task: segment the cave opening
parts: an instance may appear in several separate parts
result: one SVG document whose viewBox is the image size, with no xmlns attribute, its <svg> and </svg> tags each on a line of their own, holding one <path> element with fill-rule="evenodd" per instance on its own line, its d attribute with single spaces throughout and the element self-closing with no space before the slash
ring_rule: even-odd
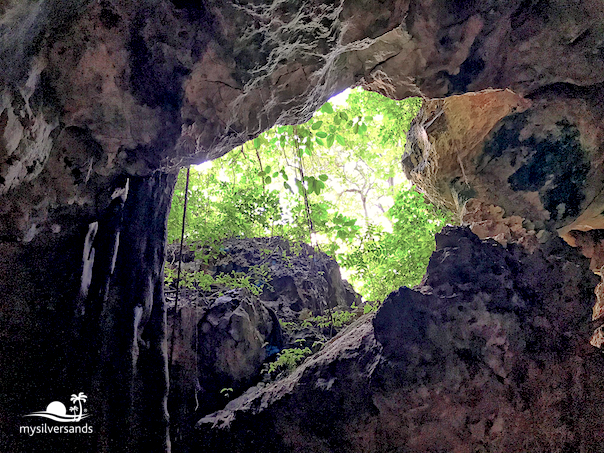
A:
<svg viewBox="0 0 604 453">
<path fill-rule="evenodd" d="M 604 330 L 604 292 L 594 271 L 602 275 L 604 230 L 602 4 L 591 1 L 448 2 L 444 1 L 234 2 L 76 0 L 68 2 L 0 2 L 0 401 L 0 451 L 198 452 L 202 451 L 356 453 L 371 451 L 414 451 L 599 452 L 604 438 L 601 413 Z M 394 129 L 375 137 L 390 114 L 350 114 L 336 105 L 319 108 L 333 93 L 358 84 L 397 99 L 421 95 L 426 103 L 412 124 L 403 163 L 406 175 L 430 197 L 454 209 L 463 206 L 465 227 L 446 227 L 440 232 L 424 278 L 414 289 L 402 286 L 384 297 L 403 263 L 412 275 L 424 274 L 422 260 L 403 256 L 415 246 L 425 250 L 422 239 L 399 231 L 428 207 L 411 192 L 399 191 L 381 203 L 391 222 L 379 223 L 369 195 L 363 208 L 361 175 L 355 190 L 339 182 L 337 169 L 380 176 L 372 191 L 395 189 L 402 143 L 391 144 L 398 155 L 385 165 L 362 140 L 397 139 Z M 167 243 L 183 190 L 176 174 L 179 167 L 210 160 L 203 173 L 195 172 L 191 191 L 201 193 L 202 214 L 189 213 L 189 242 L 201 244 L 179 256 Z M 93 432 L 64 436 L 27 428 L 44 427 L 31 413 L 85 414 Z M 376 312 L 342 279 L 334 255 L 369 302 L 385 299 Z M 182 304 L 175 310 L 173 264 L 182 261 Z M 342 155 L 344 149 L 356 157 L 354 164 L 317 159 Z M 319 110 L 310 125 L 297 124 Z M 257 135 L 276 123 L 283 129 Z"/>
<path fill-rule="evenodd" d="M 434 235 L 454 217 L 449 212 L 432 205 L 408 183 L 400 163 L 410 125 L 422 103 L 417 97 L 396 101 L 374 92 L 356 89 L 343 92 L 320 107 L 308 122 L 296 125 L 278 125 L 221 157 L 180 171 L 168 220 L 168 249 L 165 263 L 171 393 L 169 401 L 178 449 L 190 438 L 192 421 L 219 409 L 253 385 L 267 384 L 286 376 L 363 313 L 375 312 L 388 294 L 402 286 L 413 287 L 421 281 L 435 247 Z M 247 312 L 244 322 L 233 323 L 241 311 Z M 228 362 L 227 355 L 238 355 L 240 363 Z M 250 332 L 264 341 L 249 340 Z"/>
</svg>

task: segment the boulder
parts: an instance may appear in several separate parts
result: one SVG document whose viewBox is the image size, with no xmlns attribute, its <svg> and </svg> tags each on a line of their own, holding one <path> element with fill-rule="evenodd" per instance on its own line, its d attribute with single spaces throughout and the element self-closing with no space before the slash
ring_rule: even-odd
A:
<svg viewBox="0 0 604 453">
<path fill-rule="evenodd" d="M 598 375 L 604 364 L 604 357 L 587 343 L 590 335 L 589 319 L 596 280 L 579 254 L 556 237 L 531 254 L 520 246 L 503 246 L 492 240 L 481 240 L 468 229 L 448 226 L 437 238 L 437 246 L 422 284 L 413 289 L 403 288 L 390 294 L 378 312 L 359 319 L 287 378 L 269 386 L 253 388 L 217 412 L 198 420 L 194 451 L 350 453 L 396 451 L 424 453 L 428 451 L 465 452 L 487 451 L 560 453 L 573 451 L 600 452 L 603 439 L 604 423 L 598 415 L 604 393 Z"/>
<path fill-rule="evenodd" d="M 171 311 L 168 325 L 172 335 L 173 348 L 170 356 L 171 387 L 168 403 L 170 408 L 173 444 L 177 451 L 186 451 L 188 439 L 196 418 L 202 415 L 221 408 L 233 394 L 238 394 L 259 381 L 261 368 L 270 351 L 282 349 L 283 341 L 280 325 L 275 313 L 246 289 L 228 290 L 224 295 L 218 297 L 207 307 L 201 308 L 187 303 L 176 312 Z"/>
<path fill-rule="evenodd" d="M 349 309 L 352 305 L 360 303 L 360 297 L 346 280 L 342 279 L 339 266 L 335 260 L 319 250 L 303 243 L 292 243 L 284 239 L 283 238 L 228 239 L 222 246 L 225 252 L 214 264 L 214 272 L 249 272 L 253 269 L 256 274 L 255 283 L 262 286 L 263 290 L 260 299 L 268 306 L 274 309 L 282 321 L 297 321 L 301 311 L 306 310 L 315 315 L 324 314 L 329 309 Z"/>
<path fill-rule="evenodd" d="M 300 315 L 324 314 L 329 308 L 349 309 L 354 302 L 360 302 L 360 297 L 340 275 L 339 265 L 333 259 L 305 244 L 293 244 L 281 238 L 238 238 L 225 241 L 219 246 L 219 255 L 208 262 L 195 258 L 194 250 L 207 251 L 202 244 L 191 244 L 191 250 L 183 251 L 182 276 L 183 284 L 187 279 L 185 274 L 208 273 L 217 278 L 236 272 L 245 274 L 251 283 L 250 287 L 228 289 L 225 285 L 217 284 L 209 288 L 183 287 L 179 292 L 178 306 L 175 311 L 173 285 L 168 285 L 168 330 L 170 342 L 170 394 L 168 402 L 170 408 L 173 446 L 176 451 L 189 451 L 193 426 L 200 417 L 223 407 L 232 397 L 240 394 L 263 379 L 261 373 L 264 363 L 286 347 L 296 347 L 296 339 L 304 339 L 311 345 L 316 340 L 326 340 L 323 330 L 309 327 L 283 331 L 280 322 L 301 324 Z M 168 247 L 168 266 L 176 267 L 180 255 L 177 244 Z"/>
</svg>

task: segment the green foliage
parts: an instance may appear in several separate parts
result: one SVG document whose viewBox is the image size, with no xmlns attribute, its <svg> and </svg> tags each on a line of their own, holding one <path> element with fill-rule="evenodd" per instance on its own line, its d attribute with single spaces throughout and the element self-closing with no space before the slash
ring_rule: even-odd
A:
<svg viewBox="0 0 604 453">
<path fill-rule="evenodd" d="M 340 263 L 351 271 L 351 280 L 358 284 L 366 298 L 373 301 L 381 301 L 393 290 L 402 286 L 413 286 L 419 284 L 427 266 L 431 253 L 435 250 L 434 236 L 446 223 L 451 221 L 449 214 L 425 203 L 423 195 L 413 191 L 400 191 L 395 198 L 395 203 L 387 214 L 393 225 L 392 233 L 378 228 L 367 229 L 364 239 L 348 252 L 337 256 Z M 376 275 L 380 278 L 372 278 Z"/>
<path fill-rule="evenodd" d="M 274 376 L 281 373 L 288 373 L 295 369 L 299 365 L 309 356 L 312 354 L 312 350 L 308 347 L 300 347 L 298 348 L 290 348 L 282 350 L 278 355 L 276 360 L 269 364 L 268 373 L 269 375 Z"/>
<path fill-rule="evenodd" d="M 300 326 L 296 323 L 295 322 L 291 322 L 280 320 L 279 321 L 282 328 L 282 329 L 292 331 L 299 330 Z"/>
<path fill-rule="evenodd" d="M 267 265 L 261 265 L 259 266 L 251 266 L 247 272 L 241 272 L 219 273 L 215 275 L 202 271 L 197 271 L 193 272 L 184 270 L 181 272 L 180 287 L 185 288 L 193 289 L 204 292 L 216 292 L 219 296 L 224 294 L 225 291 L 231 289 L 245 289 L 254 295 L 258 295 L 266 288 L 272 290 L 272 286 L 268 283 L 271 279 Z M 165 280 L 166 284 L 173 284 L 177 277 L 177 271 L 175 267 L 170 265 L 165 265 Z"/>
<path fill-rule="evenodd" d="M 224 396 L 224 397 L 228 399 L 232 394 L 233 392 L 233 388 L 223 388 L 220 390 L 220 394 Z"/>
<path fill-rule="evenodd" d="M 192 167 L 186 221 L 186 241 L 198 241 L 206 245 L 196 258 L 207 263 L 220 254 L 221 243 L 227 238 L 280 236 L 286 239 L 320 245 L 321 250 L 336 258 L 359 290 L 370 300 L 382 298 L 399 286 L 417 284 L 434 246 L 433 234 L 446 222 L 446 215 L 424 204 L 421 196 L 405 185 L 400 163 L 407 130 L 420 105 L 420 99 L 393 101 L 375 93 L 353 90 L 344 105 L 325 104 L 306 124 L 276 126 L 223 157 L 203 166 L 202 171 Z M 202 273 L 182 277 L 182 283 L 198 288 L 210 288 L 219 283 L 231 287 L 240 285 L 254 291 L 257 279 L 236 275 L 212 277 Z M 171 243 L 180 239 L 184 194 L 184 178 L 180 175 L 168 223 L 168 238 Z M 166 268 L 166 279 L 174 281 L 174 273 Z"/>
<path fill-rule="evenodd" d="M 379 300 L 373 303 L 366 303 L 363 307 L 363 313 L 366 314 L 370 313 L 375 312 L 377 311 L 380 305 L 380 300 Z"/>
<path fill-rule="evenodd" d="M 348 311 L 337 310 L 332 312 L 331 316 L 327 315 L 322 315 L 314 317 L 310 317 L 306 319 L 302 322 L 302 327 L 309 327 L 314 325 L 320 328 L 326 328 L 332 326 L 336 328 L 340 328 L 349 324 L 356 318 L 356 313 Z"/>
</svg>

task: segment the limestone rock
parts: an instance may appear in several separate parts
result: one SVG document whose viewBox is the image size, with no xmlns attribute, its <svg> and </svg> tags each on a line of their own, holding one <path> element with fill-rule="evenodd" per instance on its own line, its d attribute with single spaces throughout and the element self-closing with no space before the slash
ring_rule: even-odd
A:
<svg viewBox="0 0 604 453">
<path fill-rule="evenodd" d="M 511 88 L 521 96 L 552 89 L 598 90 L 604 79 L 604 63 L 601 57 L 604 10 L 599 2 L 584 0 L 577 2 L 555 1 L 542 8 L 517 1 L 484 4 L 420 0 L 387 0 L 378 4 L 347 2 L 329 4 L 318 2 L 285 5 L 278 2 L 253 4 L 168 1 L 70 0 L 69 5 L 53 0 L 35 3 L 14 0 L 3 3 L 0 12 L 0 89 L 0 193 L 7 208 L 0 209 L 2 231 L 13 239 L 26 240 L 65 222 L 58 211 L 70 205 L 76 217 L 89 216 L 108 207 L 104 194 L 115 189 L 115 178 L 124 174 L 146 176 L 157 170 L 174 171 L 180 166 L 219 157 L 276 123 L 304 122 L 321 103 L 348 86 L 359 84 L 398 99 L 411 95 L 438 97 L 490 88 Z"/>
<path fill-rule="evenodd" d="M 0 415 L 0 451 L 168 451 L 165 307 L 162 289 L 165 223 L 176 168 L 218 157 L 277 123 L 300 123 L 332 95 L 356 83 L 398 99 L 416 93 L 432 98 L 491 88 L 510 88 L 523 98 L 517 112 L 479 120 L 496 123 L 484 161 L 483 178 L 474 182 L 471 161 L 462 158 L 453 188 L 465 198 L 467 182 L 482 201 L 534 222 L 541 218 L 560 231 L 602 229 L 601 91 L 604 80 L 603 3 L 591 0 L 507 1 L 470 2 L 427 0 L 264 2 L 73 0 L 0 0 L 0 338 L 0 380 L 4 385 Z M 29 441 L 16 433 L 23 415 L 81 389 L 89 392 L 98 417 L 93 436 L 65 439 L 66 445 L 48 436 Z M 459 115 L 461 139 L 479 122 Z M 533 107 L 520 113 L 527 98 Z M 543 156 L 550 156 L 550 164 L 542 168 Z M 447 164 L 456 170 L 457 158 Z"/>
<path fill-rule="evenodd" d="M 603 204 L 602 200 L 603 180 L 595 176 L 600 170 L 601 150 L 604 145 L 604 131 L 601 127 L 601 111 L 599 102 L 603 95 L 600 88 L 582 89 L 559 85 L 543 90 L 527 99 L 507 91 L 487 91 L 428 102 L 415 120 L 409 133 L 406 153 L 403 159 L 407 174 L 433 200 L 461 212 L 465 202 L 471 198 L 503 208 L 507 216 L 518 216 L 529 221 L 543 223 L 549 231 L 557 230 L 569 243 L 574 244 L 568 232 L 575 230 L 599 229 L 604 227 Z"/>
<path fill-rule="evenodd" d="M 222 407 L 231 395 L 240 393 L 258 381 L 263 363 L 271 350 L 279 350 L 284 346 L 278 317 L 255 296 L 244 290 L 232 290 L 214 300 L 209 307 L 198 309 L 189 305 L 181 308 L 176 315 L 173 311 L 168 324 L 174 346 L 171 357 L 171 389 L 169 403 L 174 447 L 180 449 L 186 444 L 197 414 L 204 414 Z"/>
<path fill-rule="evenodd" d="M 261 370 L 265 361 L 285 348 L 297 346 L 294 340 L 304 337 L 307 341 L 324 339 L 321 333 L 308 328 L 289 334 L 281 329 L 280 321 L 301 323 L 299 317 L 304 311 L 311 315 L 325 312 L 328 308 L 349 309 L 350 305 L 361 300 L 349 284 L 341 279 L 339 267 L 333 259 L 305 244 L 292 244 L 280 238 L 234 238 L 222 242 L 218 256 L 207 262 L 195 259 L 194 250 L 183 252 L 182 272 L 206 272 L 216 277 L 236 271 L 248 276 L 252 284 L 265 289 L 255 295 L 247 288 L 231 289 L 218 285 L 214 288 L 195 289 L 184 287 L 180 289 L 179 305 L 176 311 L 172 302 L 173 292 L 169 292 L 168 329 L 170 341 L 170 389 L 169 406 L 171 417 L 172 441 L 175 451 L 189 451 L 193 425 L 202 416 L 222 408 L 233 395 L 238 395 L 262 380 Z M 168 248 L 168 259 L 175 267 L 179 256 L 177 246 L 171 244 Z M 193 250 L 199 246 L 192 244 Z"/>
<path fill-rule="evenodd" d="M 534 229 L 527 230 L 523 225 L 523 219 L 518 216 L 505 216 L 504 210 L 500 207 L 492 205 L 487 205 L 476 199 L 471 199 L 466 202 L 462 211 L 462 223 L 469 226 L 473 233 L 482 239 L 492 238 L 504 246 L 511 242 L 520 244 L 529 251 L 534 251 L 539 243 L 539 237 Z M 541 236 L 543 236 L 543 230 L 541 230 Z"/>
<path fill-rule="evenodd" d="M 348 282 L 342 279 L 339 266 L 334 259 L 306 244 L 292 244 L 280 238 L 235 239 L 226 240 L 223 246 L 226 253 L 215 262 L 214 267 L 217 272 L 225 272 L 238 271 L 247 272 L 253 268 L 266 272 L 266 284 L 260 298 L 268 306 L 274 309 L 281 320 L 288 321 L 296 319 L 302 310 L 307 309 L 314 315 L 322 314 L 329 308 L 349 309 L 353 304 L 360 302 L 360 297 Z M 259 284 L 262 278 L 258 277 Z"/>
<path fill-rule="evenodd" d="M 198 421 L 196 451 L 271 452 L 298 451 L 326 452 L 441 451 L 471 452 L 480 451 L 533 452 L 600 451 L 603 428 L 598 412 L 602 391 L 597 371 L 604 365 L 604 358 L 587 344 L 590 333 L 587 321 L 593 299 L 594 276 L 577 253 L 558 239 L 553 239 L 532 254 L 517 246 L 509 245 L 507 249 L 493 241 L 481 241 L 467 229 L 447 227 L 437 238 L 437 246 L 422 285 L 412 290 L 405 287 L 391 294 L 377 313 L 358 320 L 288 378 L 266 387 L 252 389 L 222 409 Z"/>
</svg>

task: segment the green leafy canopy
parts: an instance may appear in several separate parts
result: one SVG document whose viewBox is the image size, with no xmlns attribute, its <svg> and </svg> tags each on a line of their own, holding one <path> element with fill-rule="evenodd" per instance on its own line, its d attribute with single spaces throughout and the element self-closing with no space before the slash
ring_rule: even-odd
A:
<svg viewBox="0 0 604 453">
<path fill-rule="evenodd" d="M 390 292 L 403 285 L 411 286 L 419 283 L 434 247 L 434 235 L 449 219 L 448 215 L 426 204 L 421 195 L 412 190 L 402 173 L 400 162 L 409 126 L 421 103 L 415 98 L 395 102 L 378 94 L 356 89 L 350 92 L 345 103 L 327 103 L 305 124 L 276 126 L 221 158 L 191 170 L 186 223 L 186 240 L 204 242 L 207 259 L 225 238 L 276 236 L 320 246 L 321 250 L 335 257 L 343 268 L 344 274 L 367 300 L 381 300 Z M 180 240 L 185 184 L 182 172 L 178 180 L 168 222 L 168 241 Z"/>
</svg>

